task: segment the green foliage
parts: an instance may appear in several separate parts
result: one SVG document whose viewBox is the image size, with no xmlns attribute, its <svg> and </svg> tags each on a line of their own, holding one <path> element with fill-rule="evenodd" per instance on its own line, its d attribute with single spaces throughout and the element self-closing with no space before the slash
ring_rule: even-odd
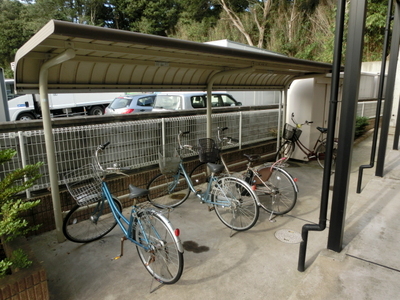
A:
<svg viewBox="0 0 400 300">
<path fill-rule="evenodd" d="M 21 249 L 16 249 L 18 250 L 13 251 L 11 257 L 11 261 L 14 268 L 28 268 L 31 264 L 32 266 L 32 261 L 30 261 L 26 253 Z"/>
<path fill-rule="evenodd" d="M 130 30 L 133 31 L 164 36 L 167 36 L 171 32 L 178 21 L 181 8 L 179 2 L 172 0 L 139 0 L 133 1 L 128 0 L 120 2 L 124 7 L 124 11 L 125 17 L 129 19 Z"/>
<path fill-rule="evenodd" d="M 15 270 L 17 268 L 21 269 L 22 268 L 27 268 L 32 265 L 32 261 L 30 261 L 26 253 L 21 249 L 16 249 L 18 250 L 13 251 L 11 255 L 11 258 L 7 258 L 0 261 L 0 278 L 1 278 L 5 277 L 9 272 L 9 270 L 12 266 Z"/>
<path fill-rule="evenodd" d="M 6 275 L 8 274 L 9 270 L 12 265 L 12 262 L 8 259 L 7 258 L 0 261 L 0 278 L 2 278 Z"/>
<path fill-rule="evenodd" d="M 37 179 L 41 177 L 39 170 L 43 163 L 38 163 L 34 165 L 28 165 L 21 169 L 17 169 L 1 178 L 0 185 L 0 236 L 4 237 L 7 242 L 19 236 L 24 235 L 29 231 L 36 230 L 39 226 L 29 226 L 28 222 L 20 215 L 39 204 L 40 200 L 33 201 L 18 199 L 18 194 L 31 187 Z M 11 259 L 1 261 L 0 266 L 0 274 L 4 274 L 4 270 L 9 268 L 11 266 L 20 268 L 29 265 L 29 262 L 21 250 L 16 250 Z M 12 149 L 7 149 L 5 150 L 0 150 L 0 165 L 5 163 L 11 161 L 17 152 Z"/>
<path fill-rule="evenodd" d="M 366 129 L 366 128 L 369 124 L 369 118 L 367 117 L 362 117 L 358 116 L 356 119 L 355 130 L 355 138 L 357 138 L 361 136 L 365 133 Z"/>
<path fill-rule="evenodd" d="M 13 77 L 10 67 L 17 50 L 45 24 L 51 19 L 63 20 L 72 22 L 179 38 L 200 42 L 223 39 L 229 39 L 237 42 L 251 44 L 294 57 L 317 61 L 332 62 L 337 0 L 274 1 L 244 0 L 86 0 L 75 1 L 55 0 L 0 0 L 0 65 L 3 69 L 7 78 Z M 363 61 L 380 60 L 385 29 L 388 0 L 368 0 L 366 24 L 365 28 Z M 235 22 L 242 24 L 240 30 L 235 26 Z M 229 16 L 228 11 L 232 12 L 235 17 Z M 345 40 L 342 48 L 346 47 Z"/>
</svg>

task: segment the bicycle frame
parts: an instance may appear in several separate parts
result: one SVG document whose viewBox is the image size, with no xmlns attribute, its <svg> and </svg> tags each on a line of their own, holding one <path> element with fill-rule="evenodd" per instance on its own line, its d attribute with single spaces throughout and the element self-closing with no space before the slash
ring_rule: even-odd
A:
<svg viewBox="0 0 400 300">
<path fill-rule="evenodd" d="M 211 194 L 211 189 L 213 182 L 217 184 L 218 186 L 218 180 L 219 178 L 214 176 L 213 174 L 210 175 L 206 190 L 204 193 L 199 193 L 195 188 L 191 179 L 187 173 L 183 165 L 182 160 L 179 165 L 179 169 L 176 175 L 174 175 L 175 178 L 177 182 L 177 178 L 178 180 L 180 174 L 182 174 L 187 182 L 191 191 L 204 203 L 215 205 L 224 206 L 230 206 L 230 201 L 224 200 L 226 201 L 220 201 L 216 203 L 210 200 L 209 197 Z M 230 198 L 225 194 L 226 200 Z"/>
<path fill-rule="evenodd" d="M 300 140 L 300 139 L 295 137 L 295 134 L 292 140 L 294 141 L 294 142 L 305 155 L 307 155 L 307 158 L 312 158 L 316 156 L 316 155 L 315 151 L 318 145 L 323 142 L 324 139 L 321 139 L 323 133 L 320 133 L 320 134 L 312 150 L 306 147 Z"/>
<path fill-rule="evenodd" d="M 131 212 L 129 221 L 122 213 L 120 213 L 112 200 L 112 197 L 107 185 L 103 180 L 102 185 L 102 190 L 105 197 L 107 199 L 114 217 L 115 218 L 125 237 L 136 245 L 141 247 L 145 249 L 146 251 L 151 249 L 133 239 L 132 234 L 134 226 L 138 225 L 143 229 L 140 218 L 136 218 L 137 210 L 133 205 Z M 143 231 L 146 243 L 150 242 L 149 241 L 146 235 Z M 127 229 L 124 224 L 124 222 L 128 227 Z M 136 224 L 134 221 L 136 220 Z M 161 238 L 162 237 L 156 237 Z"/>
</svg>

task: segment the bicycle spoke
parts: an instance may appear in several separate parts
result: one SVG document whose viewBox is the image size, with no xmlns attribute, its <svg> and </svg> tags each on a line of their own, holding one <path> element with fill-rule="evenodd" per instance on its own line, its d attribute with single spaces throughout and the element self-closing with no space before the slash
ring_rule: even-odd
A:
<svg viewBox="0 0 400 300">
<path fill-rule="evenodd" d="M 183 268 L 183 254 L 178 250 L 176 242 L 171 231 L 161 218 L 153 213 L 148 211 L 141 218 L 141 225 L 137 225 L 135 231 L 137 241 L 141 243 L 144 247 L 137 246 L 138 253 L 143 263 L 148 271 L 154 278 L 163 283 L 170 284 L 175 283 L 181 276 Z"/>
<path fill-rule="evenodd" d="M 215 205 L 214 205 L 217 215 L 224 224 L 232 229 L 240 231 L 250 229 L 256 222 L 258 218 L 258 208 L 257 201 L 253 196 L 253 194 L 249 186 L 239 179 L 231 177 L 228 177 L 221 179 L 212 191 L 214 198 Z"/>
</svg>

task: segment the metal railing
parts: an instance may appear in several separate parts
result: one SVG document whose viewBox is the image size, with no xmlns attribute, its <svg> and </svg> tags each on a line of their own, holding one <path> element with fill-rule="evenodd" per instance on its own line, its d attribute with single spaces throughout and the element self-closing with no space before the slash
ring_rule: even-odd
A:
<svg viewBox="0 0 400 300">
<path fill-rule="evenodd" d="M 206 115 L 193 115 L 178 117 L 151 119 L 132 121 L 123 121 L 115 123 L 107 123 L 92 125 L 71 126 L 53 129 L 59 179 L 59 184 L 64 184 L 62 175 L 91 162 L 92 155 L 97 146 L 107 141 L 112 142 L 102 157 L 102 163 L 107 166 L 117 163 L 122 166 L 128 166 L 134 169 L 158 164 L 158 151 L 161 145 L 168 144 L 175 145 L 178 131 L 191 131 L 190 135 L 185 137 L 188 144 L 196 145 L 198 139 L 206 136 Z M 217 127 L 229 127 L 229 135 L 239 139 L 239 147 L 265 141 L 276 139 L 278 127 L 278 109 L 261 109 L 263 110 L 245 111 L 213 114 L 212 118 L 213 124 L 213 136 L 216 136 Z M 45 189 L 50 187 L 44 134 L 43 130 L 26 130 L 23 131 L 0 133 L 0 149 L 15 148 L 19 153 L 10 161 L 0 166 L 0 178 L 4 178 L 10 171 L 38 162 L 45 162 L 40 171 L 43 175 L 27 193 L 28 197 L 30 191 Z M 358 106 L 358 115 L 369 117 L 376 106 L 376 101 L 360 102 Z M 194 153 L 185 153 L 185 157 L 194 156 Z"/>
<path fill-rule="evenodd" d="M 373 101 L 360 101 L 358 102 L 357 111 L 357 116 L 363 117 L 374 118 L 376 114 L 377 99 Z M 384 104 L 384 101 L 382 101 L 382 104 Z"/>
<path fill-rule="evenodd" d="M 115 163 L 133 168 L 139 168 L 158 164 L 158 151 L 161 145 L 167 144 L 176 145 L 176 137 L 179 131 L 191 131 L 185 143 L 196 145 L 198 139 L 206 136 L 206 115 L 201 115 L 189 116 L 109 123 L 91 125 L 73 126 L 53 129 L 54 140 L 55 144 L 59 184 L 64 184 L 62 175 L 91 162 L 94 151 L 99 144 L 110 141 L 110 145 L 101 158 L 104 165 L 109 166 Z M 248 111 L 214 114 L 212 118 L 213 124 L 213 136 L 215 136 L 217 127 L 229 127 L 229 135 L 240 139 L 239 147 L 250 144 L 275 139 L 278 121 L 278 109 L 269 109 L 265 110 Z M 29 164 L 33 164 L 37 162 L 45 162 L 40 172 L 42 176 L 29 191 L 33 191 L 50 188 L 44 134 L 43 130 L 26 130 L 0 134 L 0 149 L 13 148 L 19 152 L 12 161 L 0 166 L 0 179 L 11 171 Z M 193 153 L 189 153 L 185 156 L 193 156 Z"/>
</svg>

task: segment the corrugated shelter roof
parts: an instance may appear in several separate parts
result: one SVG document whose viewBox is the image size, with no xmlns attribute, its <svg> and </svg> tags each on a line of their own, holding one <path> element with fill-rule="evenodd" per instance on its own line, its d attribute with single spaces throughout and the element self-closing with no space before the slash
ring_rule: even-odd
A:
<svg viewBox="0 0 400 300">
<path fill-rule="evenodd" d="M 332 65 L 271 54 L 230 48 L 120 30 L 84 25 L 61 21 L 51 20 L 23 46 L 18 50 L 15 60 L 15 78 L 16 88 L 19 93 L 37 93 L 39 85 L 39 74 L 41 66 L 47 61 L 68 49 L 72 49 L 75 54 L 73 58 L 50 68 L 48 72 L 48 93 L 67 92 L 124 91 L 193 90 L 207 90 L 207 85 L 213 83 L 213 90 L 282 90 L 295 79 L 323 75 L 331 72 Z"/>
</svg>

